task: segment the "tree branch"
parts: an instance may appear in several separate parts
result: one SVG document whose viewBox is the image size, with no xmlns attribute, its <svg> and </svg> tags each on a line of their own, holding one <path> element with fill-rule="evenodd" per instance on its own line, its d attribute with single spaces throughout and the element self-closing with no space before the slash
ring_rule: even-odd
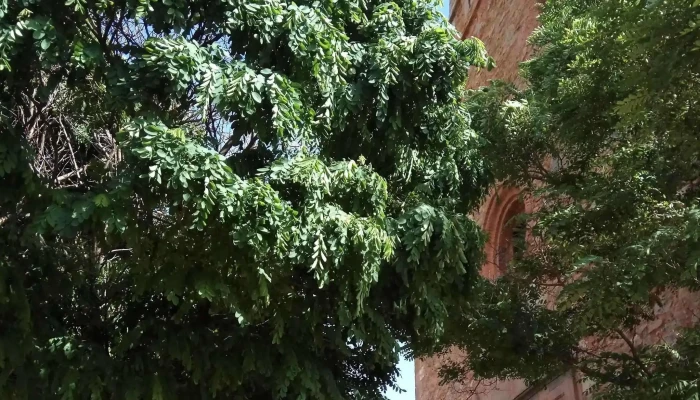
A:
<svg viewBox="0 0 700 400">
<path fill-rule="evenodd" d="M 87 170 L 89 164 L 84 165 L 84 166 L 70 172 L 57 177 L 56 180 L 59 183 L 72 177 L 76 175 L 80 176 L 78 175 L 86 170 Z"/>
<path fill-rule="evenodd" d="M 617 328 L 619 329 L 614 329 L 614 332 L 617 333 L 628 346 L 630 349 L 632 358 L 638 365 L 647 377 L 651 376 L 650 372 L 642 361 L 638 354 L 636 346 L 634 344 L 621 329 Z"/>
<path fill-rule="evenodd" d="M 242 131 L 239 133 L 235 133 L 228 138 L 228 139 L 222 147 L 219 152 L 220 154 L 225 156 L 231 149 L 234 145 L 239 145 L 241 139 L 244 133 Z"/>
</svg>

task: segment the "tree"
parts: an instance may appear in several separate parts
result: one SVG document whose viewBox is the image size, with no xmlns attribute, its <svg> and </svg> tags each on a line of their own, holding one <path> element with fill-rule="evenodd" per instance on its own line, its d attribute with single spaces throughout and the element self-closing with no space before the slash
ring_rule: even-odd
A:
<svg viewBox="0 0 700 400">
<path fill-rule="evenodd" d="M 579 0 L 549 0 L 541 7 L 540 26 L 530 37 L 537 56 L 521 65 L 522 75 L 529 84 L 523 91 L 501 81 L 472 93 L 469 99 L 472 108 L 479 111 L 473 128 L 485 137 L 487 158 L 497 180 L 523 188 L 523 195 L 540 199 L 541 209 L 526 217 L 531 228 L 528 250 L 509 265 L 506 274 L 496 281 L 479 281 L 466 308 L 456 311 L 443 345 L 458 345 L 469 357 L 446 365 L 442 373 L 445 381 L 467 379 L 524 379 L 530 383 L 545 381 L 573 368 L 593 383 L 592 392 L 600 399 L 687 399 L 699 396 L 700 350 L 700 327 L 693 326 L 682 332 L 675 342 L 644 346 L 635 337 L 635 328 L 654 317 L 654 309 L 681 291 L 697 292 L 699 285 L 700 241 L 699 218 L 700 148 L 697 106 L 700 100 L 699 3 L 695 1 Z"/>
<path fill-rule="evenodd" d="M 340 398 L 381 398 L 386 387 L 393 387 L 399 354 L 433 341 L 442 332 L 447 310 L 460 301 L 481 261 L 482 232 L 466 215 L 478 203 L 489 181 L 463 97 L 468 66 L 489 67 L 483 44 L 475 39 L 460 41 L 432 2 L 227 0 L 0 0 L 0 212 L 0 397 L 41 399 Z"/>
</svg>

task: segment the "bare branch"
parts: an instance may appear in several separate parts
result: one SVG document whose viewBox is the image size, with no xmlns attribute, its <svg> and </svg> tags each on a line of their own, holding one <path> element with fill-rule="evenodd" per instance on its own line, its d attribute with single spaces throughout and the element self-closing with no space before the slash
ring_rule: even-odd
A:
<svg viewBox="0 0 700 400">
<path fill-rule="evenodd" d="M 613 331 L 617 333 L 628 346 L 630 349 L 631 355 L 633 359 L 644 373 L 647 377 L 651 376 L 650 372 L 645 365 L 639 356 L 637 349 L 633 342 L 629 338 L 621 329 L 618 328 Z"/>
<path fill-rule="evenodd" d="M 85 172 L 88 168 L 88 164 L 87 164 L 82 167 L 57 177 L 56 180 L 59 183 L 68 179 L 74 176 L 78 175 L 78 178 L 81 172 Z"/>
<path fill-rule="evenodd" d="M 225 156 L 231 150 L 233 146 L 237 146 L 240 145 L 240 141 L 244 133 L 241 131 L 235 133 L 229 137 L 222 147 L 219 152 L 220 154 Z"/>
</svg>

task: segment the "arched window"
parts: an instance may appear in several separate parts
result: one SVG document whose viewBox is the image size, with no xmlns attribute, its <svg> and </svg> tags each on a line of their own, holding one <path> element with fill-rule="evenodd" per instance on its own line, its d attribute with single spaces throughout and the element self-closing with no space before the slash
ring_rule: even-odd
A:
<svg viewBox="0 0 700 400">
<path fill-rule="evenodd" d="M 522 193 L 518 188 L 502 186 L 493 190 L 480 210 L 479 218 L 482 228 L 488 233 L 489 237 L 485 250 L 486 262 L 482 268 L 481 274 L 488 279 L 496 279 L 504 273 L 514 258 L 522 257 L 527 248 L 527 220 L 523 217 L 526 212 L 526 206 L 523 200 Z"/>
<path fill-rule="evenodd" d="M 527 241 L 526 237 L 527 229 L 527 221 L 523 218 L 524 208 L 524 204 L 518 199 L 509 204 L 502 220 L 503 224 L 499 235 L 497 255 L 496 260 L 498 268 L 501 273 L 505 272 L 509 264 L 515 259 L 522 257 L 527 248 Z"/>
<path fill-rule="evenodd" d="M 520 215 L 517 220 L 513 222 L 514 224 L 512 231 L 513 260 L 516 260 L 522 257 L 527 249 L 526 232 L 527 234 L 527 221 Z"/>
</svg>

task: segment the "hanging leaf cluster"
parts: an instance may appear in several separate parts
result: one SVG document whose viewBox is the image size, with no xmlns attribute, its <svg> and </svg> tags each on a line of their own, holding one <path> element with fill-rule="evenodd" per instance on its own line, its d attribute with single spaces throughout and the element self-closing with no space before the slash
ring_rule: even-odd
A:
<svg viewBox="0 0 700 400">
<path fill-rule="evenodd" d="M 479 39 L 460 40 L 433 3 L 424 1 L 146 0 L 0 0 L 0 297 L 0 397 L 4 399 L 184 399 L 188 398 L 305 399 L 382 398 L 385 390 L 394 386 L 399 356 L 440 336 L 451 304 L 461 302 L 481 261 L 482 233 L 468 215 L 483 196 L 489 179 L 463 97 L 468 68 L 492 66 Z"/>
</svg>

